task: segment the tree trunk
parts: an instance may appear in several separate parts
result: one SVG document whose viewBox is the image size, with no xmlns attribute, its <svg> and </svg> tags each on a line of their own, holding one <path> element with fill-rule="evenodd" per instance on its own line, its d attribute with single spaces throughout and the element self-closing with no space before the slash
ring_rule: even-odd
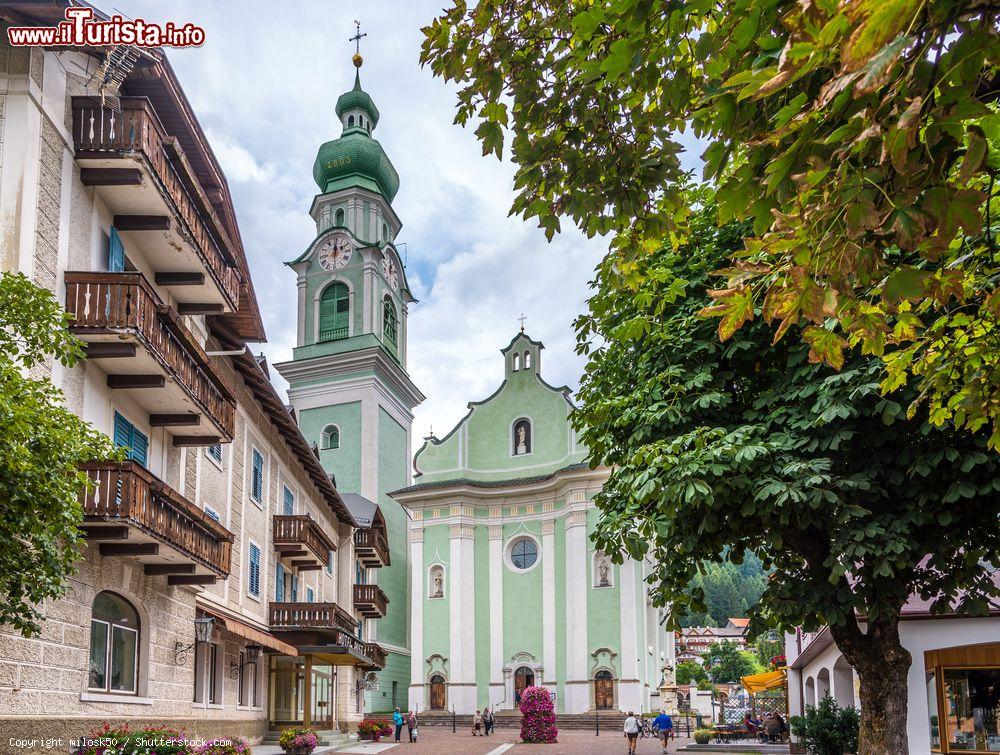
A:
<svg viewBox="0 0 1000 755">
<path fill-rule="evenodd" d="M 908 703 L 907 680 L 911 659 L 910 653 L 901 645 L 898 632 L 898 618 L 875 621 L 869 625 L 867 633 L 861 633 L 857 625 L 845 627 L 831 627 L 831 633 L 845 657 L 858 673 L 860 684 L 860 725 L 858 755 L 901 755 L 909 752 L 906 726 Z"/>
</svg>

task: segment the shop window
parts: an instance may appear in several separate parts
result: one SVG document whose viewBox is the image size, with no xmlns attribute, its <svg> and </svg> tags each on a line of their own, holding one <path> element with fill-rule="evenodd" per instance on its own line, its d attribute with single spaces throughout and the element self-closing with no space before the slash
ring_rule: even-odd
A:
<svg viewBox="0 0 1000 755">
<path fill-rule="evenodd" d="M 1000 704 L 1000 668 L 946 669 L 942 670 L 945 712 L 946 718 L 944 734 L 947 738 L 948 751 L 979 752 L 1000 752 L 1000 733 L 998 729 L 997 709 Z"/>
</svg>

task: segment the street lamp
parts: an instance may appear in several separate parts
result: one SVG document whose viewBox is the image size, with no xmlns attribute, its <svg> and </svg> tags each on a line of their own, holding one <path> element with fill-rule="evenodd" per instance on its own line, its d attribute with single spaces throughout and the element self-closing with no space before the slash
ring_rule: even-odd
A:
<svg viewBox="0 0 1000 755">
<path fill-rule="evenodd" d="M 230 668 L 231 678 L 236 679 L 246 666 L 252 665 L 256 666 L 262 650 L 262 646 L 255 644 L 247 644 L 244 649 L 244 660 L 241 664 L 236 661 L 231 661 Z"/>
<path fill-rule="evenodd" d="M 185 645 L 179 641 L 175 642 L 175 654 L 174 659 L 175 665 L 186 665 L 187 653 L 193 649 L 199 644 L 205 644 L 211 642 L 214 620 L 211 616 L 194 620 L 195 638 L 195 642 L 189 645 Z"/>
</svg>

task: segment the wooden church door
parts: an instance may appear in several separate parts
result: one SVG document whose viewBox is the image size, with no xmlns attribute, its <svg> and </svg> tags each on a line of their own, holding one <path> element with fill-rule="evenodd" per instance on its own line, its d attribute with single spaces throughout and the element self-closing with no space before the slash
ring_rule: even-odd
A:
<svg viewBox="0 0 1000 755">
<path fill-rule="evenodd" d="M 595 676 L 595 707 L 599 710 L 608 710 L 614 708 L 614 682 L 611 673 L 607 671 L 599 671 Z"/>
<path fill-rule="evenodd" d="M 430 708 L 433 710 L 446 710 L 446 696 L 445 685 L 443 677 L 439 675 L 434 675 L 430 681 Z"/>
</svg>

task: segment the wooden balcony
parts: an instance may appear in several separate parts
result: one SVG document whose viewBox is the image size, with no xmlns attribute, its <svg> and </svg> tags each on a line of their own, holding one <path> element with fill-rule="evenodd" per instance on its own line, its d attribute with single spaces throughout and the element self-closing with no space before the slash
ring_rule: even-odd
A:
<svg viewBox="0 0 1000 755">
<path fill-rule="evenodd" d="M 209 445 L 232 440 L 235 420 L 235 402 L 194 337 L 180 321 L 176 311 L 164 303 L 140 273 L 66 272 L 66 309 L 75 317 L 70 329 L 88 344 L 88 358 L 108 373 L 109 388 L 129 390 L 135 400 L 149 412 L 151 425 L 168 427 L 176 445 Z"/>
<path fill-rule="evenodd" d="M 358 626 L 354 616 L 333 602 L 318 603 L 314 602 L 271 602 L 269 606 L 269 624 L 274 631 L 315 630 L 343 630 L 352 634 Z"/>
<path fill-rule="evenodd" d="M 81 497 L 84 513 L 83 531 L 89 541 L 99 543 L 101 555 L 139 558 L 147 575 L 167 575 L 169 584 L 210 584 L 229 575 L 233 535 L 222 525 L 135 461 L 122 462 L 94 462 L 81 467 L 97 485 Z"/>
<path fill-rule="evenodd" d="M 381 670 L 385 665 L 387 658 L 387 651 L 375 642 L 368 642 L 364 644 L 364 655 L 372 661 L 371 665 L 365 667 L 365 670 Z"/>
<path fill-rule="evenodd" d="M 366 618 L 380 618 L 385 616 L 389 600 L 385 594 L 376 584 L 354 584 L 353 589 L 353 596 L 354 608 Z"/>
<path fill-rule="evenodd" d="M 275 547 L 282 557 L 291 559 L 291 565 L 301 570 L 317 570 L 323 568 L 328 562 L 330 551 L 336 550 L 335 544 L 323 531 L 320 525 L 309 515 L 273 515 L 273 539 Z"/>
<path fill-rule="evenodd" d="M 378 527 L 372 527 L 365 529 L 357 529 L 354 534 L 354 543 L 356 555 L 367 568 L 378 568 L 390 565 L 390 553 L 388 544 L 382 529 Z"/>
<path fill-rule="evenodd" d="M 243 277 L 236 266 L 237 251 L 194 173 L 178 140 L 168 134 L 147 98 L 121 98 L 121 112 L 116 112 L 90 97 L 72 97 L 75 158 L 81 169 L 81 181 L 95 190 L 111 209 L 130 258 L 142 257 L 164 286 L 174 286 L 181 313 L 202 313 L 231 312 L 237 310 Z"/>
</svg>

